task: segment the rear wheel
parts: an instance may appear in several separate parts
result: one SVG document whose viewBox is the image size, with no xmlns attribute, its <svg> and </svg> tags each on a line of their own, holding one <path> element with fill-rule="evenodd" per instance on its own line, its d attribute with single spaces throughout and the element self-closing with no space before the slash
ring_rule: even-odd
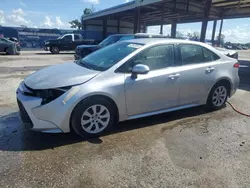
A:
<svg viewBox="0 0 250 188">
<path fill-rule="evenodd" d="M 210 110 L 217 110 L 223 108 L 227 100 L 229 94 L 228 90 L 227 85 L 226 85 L 222 83 L 217 83 L 212 89 L 209 95 L 207 102 L 207 108 Z"/>
<path fill-rule="evenodd" d="M 52 46 L 50 49 L 51 53 L 54 54 L 59 54 L 60 51 L 58 47 L 56 46 Z"/>
<path fill-rule="evenodd" d="M 95 98 L 93 99 L 88 99 L 81 102 L 77 105 L 72 114 L 71 123 L 73 130 L 79 135 L 85 138 L 88 138 L 102 135 L 103 133 L 107 131 L 114 125 L 115 121 L 115 111 L 113 105 L 108 100 L 101 98 Z"/>
</svg>

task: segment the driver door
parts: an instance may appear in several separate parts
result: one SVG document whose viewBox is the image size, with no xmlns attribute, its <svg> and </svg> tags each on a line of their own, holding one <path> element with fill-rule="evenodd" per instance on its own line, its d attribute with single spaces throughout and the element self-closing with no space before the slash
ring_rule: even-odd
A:
<svg viewBox="0 0 250 188">
<path fill-rule="evenodd" d="M 127 68 L 131 70 L 134 65 L 138 64 L 142 64 L 147 65 L 150 69 L 149 73 L 145 75 L 137 75 L 137 78 L 132 78 L 130 73 L 125 74 L 125 92 L 127 108 L 127 114 L 130 116 L 161 110 L 177 106 L 178 102 L 179 82 L 177 68 L 174 67 L 174 45 L 158 45 L 156 46 L 150 47 L 142 52 L 127 63 Z"/>
<path fill-rule="evenodd" d="M 72 35 L 65 35 L 61 40 L 61 47 L 62 49 L 60 50 L 72 50 L 73 40 Z"/>
</svg>

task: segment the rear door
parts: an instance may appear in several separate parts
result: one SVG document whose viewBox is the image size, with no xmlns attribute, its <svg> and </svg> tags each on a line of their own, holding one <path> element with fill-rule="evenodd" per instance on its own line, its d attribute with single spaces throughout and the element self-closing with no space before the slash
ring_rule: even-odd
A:
<svg viewBox="0 0 250 188">
<path fill-rule="evenodd" d="M 218 62 L 219 56 L 218 56 L 209 50 L 203 47 L 198 45 L 188 44 L 179 44 L 177 48 L 178 48 L 179 58 L 178 63 L 179 61 L 180 82 L 179 105 L 200 104 L 204 104 L 206 101 L 209 92 L 215 80 L 215 73 Z"/>
</svg>

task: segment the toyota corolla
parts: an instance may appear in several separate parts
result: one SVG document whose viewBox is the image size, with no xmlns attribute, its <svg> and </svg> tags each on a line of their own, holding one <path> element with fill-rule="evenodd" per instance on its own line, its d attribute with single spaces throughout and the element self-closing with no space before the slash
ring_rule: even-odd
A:
<svg viewBox="0 0 250 188">
<path fill-rule="evenodd" d="M 222 108 L 229 97 L 230 97 L 236 92 L 239 82 L 238 70 L 239 64 L 237 60 L 228 57 L 212 47 L 203 43 L 182 40 L 168 39 L 137 39 L 116 43 L 97 51 L 74 63 L 68 63 L 52 66 L 41 70 L 29 76 L 22 82 L 17 90 L 17 99 L 20 110 L 20 116 L 22 121 L 29 124 L 32 130 L 50 133 L 68 132 L 74 131 L 81 136 L 86 137 L 101 135 L 119 122 L 143 117 L 202 105 L 206 105 L 209 109 L 214 110 Z"/>
</svg>

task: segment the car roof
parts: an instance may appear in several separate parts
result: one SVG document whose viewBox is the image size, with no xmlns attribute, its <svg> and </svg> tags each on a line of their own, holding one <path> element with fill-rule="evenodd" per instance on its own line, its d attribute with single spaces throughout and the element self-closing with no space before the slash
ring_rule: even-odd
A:
<svg viewBox="0 0 250 188">
<path fill-rule="evenodd" d="M 169 43 L 178 43 L 193 44 L 205 46 L 208 46 L 205 43 L 193 41 L 180 39 L 166 38 L 140 38 L 138 39 L 132 39 L 124 41 L 124 42 L 139 43 L 147 45 L 148 44 L 152 44 Z"/>
</svg>

